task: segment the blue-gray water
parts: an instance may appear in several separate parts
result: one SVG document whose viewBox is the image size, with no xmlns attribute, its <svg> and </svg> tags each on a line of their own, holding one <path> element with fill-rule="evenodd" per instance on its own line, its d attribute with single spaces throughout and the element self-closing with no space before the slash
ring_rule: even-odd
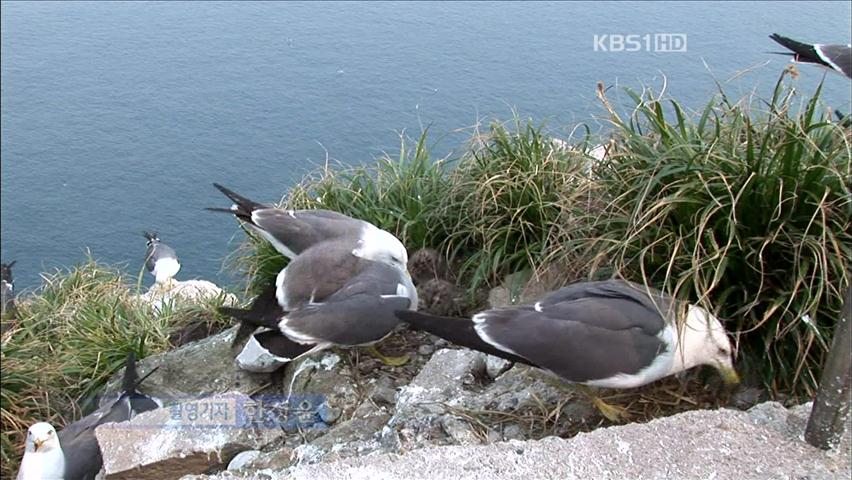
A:
<svg viewBox="0 0 852 480">
<path fill-rule="evenodd" d="M 260 201 L 275 201 L 306 172 L 329 157 L 348 163 L 363 163 L 398 146 L 397 130 L 416 136 L 428 124 L 433 139 L 483 119 L 509 119 L 512 107 L 566 135 L 570 124 L 589 121 L 602 112 L 594 97 L 596 81 L 635 87 L 661 85 L 661 72 L 666 73 L 669 93 L 694 109 L 708 100 L 715 87 L 704 61 L 722 82 L 744 69 L 759 66 L 728 86 L 729 94 L 769 93 L 787 59 L 765 53 L 780 50 L 767 36 L 773 32 L 812 42 L 848 43 L 850 34 L 850 3 L 723 2 L 407 3 L 208 3 L 186 2 L 78 3 L 2 2 L 2 259 L 16 261 L 17 287 L 35 287 L 39 272 L 84 261 L 86 246 L 99 261 L 124 264 L 134 274 L 141 266 L 145 250 L 142 229 L 156 230 L 182 257 L 181 279 L 199 277 L 229 281 L 229 274 L 220 272 L 223 258 L 236 246 L 234 219 L 201 210 L 207 206 L 228 206 L 210 182 L 219 182 Z M 594 34 L 685 33 L 688 41 L 686 53 L 594 51 Z M 828 75 L 823 99 L 844 111 L 850 110 L 850 81 L 838 75 Z M 802 66 L 799 87 L 810 93 L 824 74 L 821 69 Z M 442 152 L 458 147 L 463 136 L 447 136 L 437 147 Z"/>
</svg>

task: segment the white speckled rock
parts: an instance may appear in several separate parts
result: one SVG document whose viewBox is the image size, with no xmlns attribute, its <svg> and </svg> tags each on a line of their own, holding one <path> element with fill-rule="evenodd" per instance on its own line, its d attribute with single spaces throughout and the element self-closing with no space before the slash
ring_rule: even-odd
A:
<svg viewBox="0 0 852 480">
<path fill-rule="evenodd" d="M 103 456 L 105 479 L 161 480 L 179 477 L 188 474 L 198 474 L 222 468 L 239 452 L 260 447 L 270 442 L 280 435 L 280 429 L 258 429 L 241 426 L 237 413 L 243 404 L 252 400 L 241 394 L 225 394 L 142 413 L 130 421 L 117 424 L 105 424 L 98 427 L 95 432 Z"/>
</svg>

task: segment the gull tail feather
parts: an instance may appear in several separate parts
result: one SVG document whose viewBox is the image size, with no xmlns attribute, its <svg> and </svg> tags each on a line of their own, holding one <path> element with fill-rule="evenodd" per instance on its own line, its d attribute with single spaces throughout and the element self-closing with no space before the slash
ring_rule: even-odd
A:
<svg viewBox="0 0 852 480">
<path fill-rule="evenodd" d="M 415 329 L 425 331 L 458 345 L 506 359 L 511 361 L 529 364 L 529 360 L 499 349 L 484 341 L 477 333 L 472 320 L 466 318 L 444 317 L 407 310 L 403 310 L 394 312 L 399 319 Z"/>
<path fill-rule="evenodd" d="M 235 192 L 217 183 L 213 183 L 214 187 L 220 191 L 231 200 L 235 203 L 235 209 L 225 210 L 242 218 L 244 217 L 250 220 L 251 212 L 258 209 L 269 208 L 268 206 L 251 200 L 238 194 Z M 222 210 L 213 210 L 217 212 Z"/>
</svg>

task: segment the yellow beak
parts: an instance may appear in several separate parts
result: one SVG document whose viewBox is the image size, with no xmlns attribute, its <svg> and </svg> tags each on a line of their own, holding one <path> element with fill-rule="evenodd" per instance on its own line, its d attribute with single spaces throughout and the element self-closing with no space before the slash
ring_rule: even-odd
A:
<svg viewBox="0 0 852 480">
<path fill-rule="evenodd" d="M 732 367 L 722 366 L 718 368 L 723 380 L 727 384 L 731 384 L 731 385 L 740 383 L 740 378 L 736 371 Z"/>
<path fill-rule="evenodd" d="M 33 441 L 35 451 L 38 451 L 41 446 L 46 442 L 46 440 L 40 439 L 38 440 L 34 440 L 34 443 Z"/>
</svg>

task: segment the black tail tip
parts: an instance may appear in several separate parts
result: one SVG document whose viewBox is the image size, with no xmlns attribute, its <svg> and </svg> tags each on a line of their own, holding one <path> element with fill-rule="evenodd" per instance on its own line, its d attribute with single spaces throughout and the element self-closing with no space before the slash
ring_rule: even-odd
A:
<svg viewBox="0 0 852 480">
<path fill-rule="evenodd" d="M 136 362 L 136 356 L 135 351 L 131 351 L 126 357 L 124 379 L 123 377 L 122 388 L 124 392 L 130 392 L 134 390 L 137 381 Z"/>
</svg>

